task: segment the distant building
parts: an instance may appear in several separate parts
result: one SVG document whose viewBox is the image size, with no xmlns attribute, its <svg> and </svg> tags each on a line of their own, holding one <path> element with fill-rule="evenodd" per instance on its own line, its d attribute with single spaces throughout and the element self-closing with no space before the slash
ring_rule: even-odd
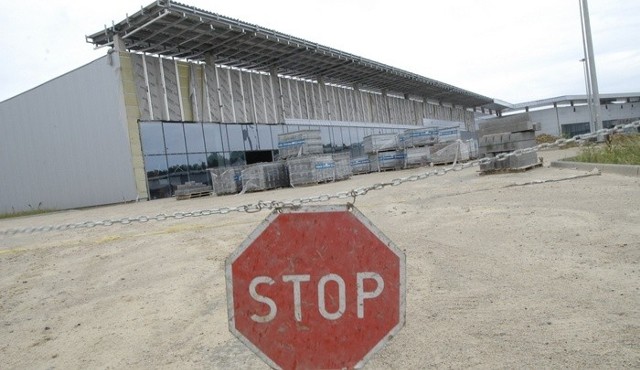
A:
<svg viewBox="0 0 640 370">
<path fill-rule="evenodd" d="M 538 134 L 544 133 L 556 136 L 570 137 L 589 132 L 590 128 L 590 111 L 588 107 L 586 95 L 570 95 L 516 104 L 501 103 L 504 107 L 499 114 L 504 117 L 519 114 L 526 113 L 529 120 L 541 123 L 542 129 Z M 640 93 L 625 93 L 621 94 L 600 94 L 601 108 L 601 115 L 604 128 L 612 127 L 618 124 L 631 122 L 640 119 Z M 492 120 L 491 115 L 486 120 Z"/>
</svg>

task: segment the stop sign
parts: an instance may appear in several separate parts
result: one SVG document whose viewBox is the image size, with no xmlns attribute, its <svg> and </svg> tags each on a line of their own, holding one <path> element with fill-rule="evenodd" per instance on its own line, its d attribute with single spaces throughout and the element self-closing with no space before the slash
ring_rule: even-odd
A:
<svg viewBox="0 0 640 370">
<path fill-rule="evenodd" d="M 325 206 L 282 210 L 269 215 L 226 261 L 227 296 L 230 331 L 273 368 L 292 369 L 320 369 L 359 368 L 404 326 L 405 306 L 405 255 L 355 208 L 344 206 Z"/>
</svg>

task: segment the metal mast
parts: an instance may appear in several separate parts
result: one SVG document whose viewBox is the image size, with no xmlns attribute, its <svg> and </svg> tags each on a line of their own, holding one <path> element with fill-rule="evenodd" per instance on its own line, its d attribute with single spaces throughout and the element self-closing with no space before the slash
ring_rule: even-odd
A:
<svg viewBox="0 0 640 370">
<path fill-rule="evenodd" d="M 600 100 L 597 80 L 595 63 L 589 15 L 587 0 L 579 0 L 580 4 L 583 39 L 583 44 L 585 52 L 585 58 L 588 71 L 587 76 L 588 91 L 592 92 L 588 99 L 588 103 L 592 117 L 594 118 L 594 127 L 591 127 L 591 132 L 594 132 L 603 128 L 600 106 Z"/>
</svg>

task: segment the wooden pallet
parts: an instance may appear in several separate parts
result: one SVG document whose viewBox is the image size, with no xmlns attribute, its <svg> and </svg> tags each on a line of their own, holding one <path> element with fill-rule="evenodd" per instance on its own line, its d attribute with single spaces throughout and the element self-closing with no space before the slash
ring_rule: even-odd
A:
<svg viewBox="0 0 640 370">
<path fill-rule="evenodd" d="M 541 162 L 527 166 L 515 168 L 494 169 L 490 170 L 483 171 L 479 171 L 480 175 L 486 175 L 502 173 L 516 173 L 525 172 L 538 167 L 542 167 L 543 164 L 544 163 Z"/>
<path fill-rule="evenodd" d="M 178 200 L 182 200 L 196 198 L 200 197 L 211 196 L 213 192 L 212 190 L 208 190 L 204 191 L 199 191 L 188 193 L 176 195 L 176 199 Z"/>
</svg>

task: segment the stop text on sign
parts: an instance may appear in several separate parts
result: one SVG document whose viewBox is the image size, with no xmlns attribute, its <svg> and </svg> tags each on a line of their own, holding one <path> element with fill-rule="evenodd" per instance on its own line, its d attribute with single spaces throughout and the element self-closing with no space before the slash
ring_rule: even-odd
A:
<svg viewBox="0 0 640 370">
<path fill-rule="evenodd" d="M 328 320 L 337 320 L 346 312 L 347 292 L 345 281 L 339 274 L 330 273 L 321 277 L 317 284 L 317 308 L 321 316 Z M 373 272 L 357 272 L 356 277 L 356 288 L 357 316 L 360 320 L 365 317 L 364 301 L 378 297 L 384 291 L 384 281 L 380 274 Z M 259 286 L 263 284 L 270 285 L 276 284 L 276 280 L 268 276 L 257 276 L 250 281 L 249 288 L 249 293 L 252 299 L 268 306 L 269 311 L 266 315 L 251 314 L 250 319 L 258 323 L 268 323 L 276 317 L 278 309 L 274 300 L 268 296 L 258 293 Z M 294 317 L 297 322 L 302 321 L 303 314 L 302 309 L 302 284 L 311 282 L 311 274 L 291 274 L 282 276 L 282 282 L 291 284 L 292 299 L 294 310 Z M 327 308 L 326 297 L 327 285 L 332 284 L 337 286 L 337 309 L 331 313 Z M 374 290 L 365 290 L 365 280 L 372 280 L 377 284 Z"/>
</svg>

